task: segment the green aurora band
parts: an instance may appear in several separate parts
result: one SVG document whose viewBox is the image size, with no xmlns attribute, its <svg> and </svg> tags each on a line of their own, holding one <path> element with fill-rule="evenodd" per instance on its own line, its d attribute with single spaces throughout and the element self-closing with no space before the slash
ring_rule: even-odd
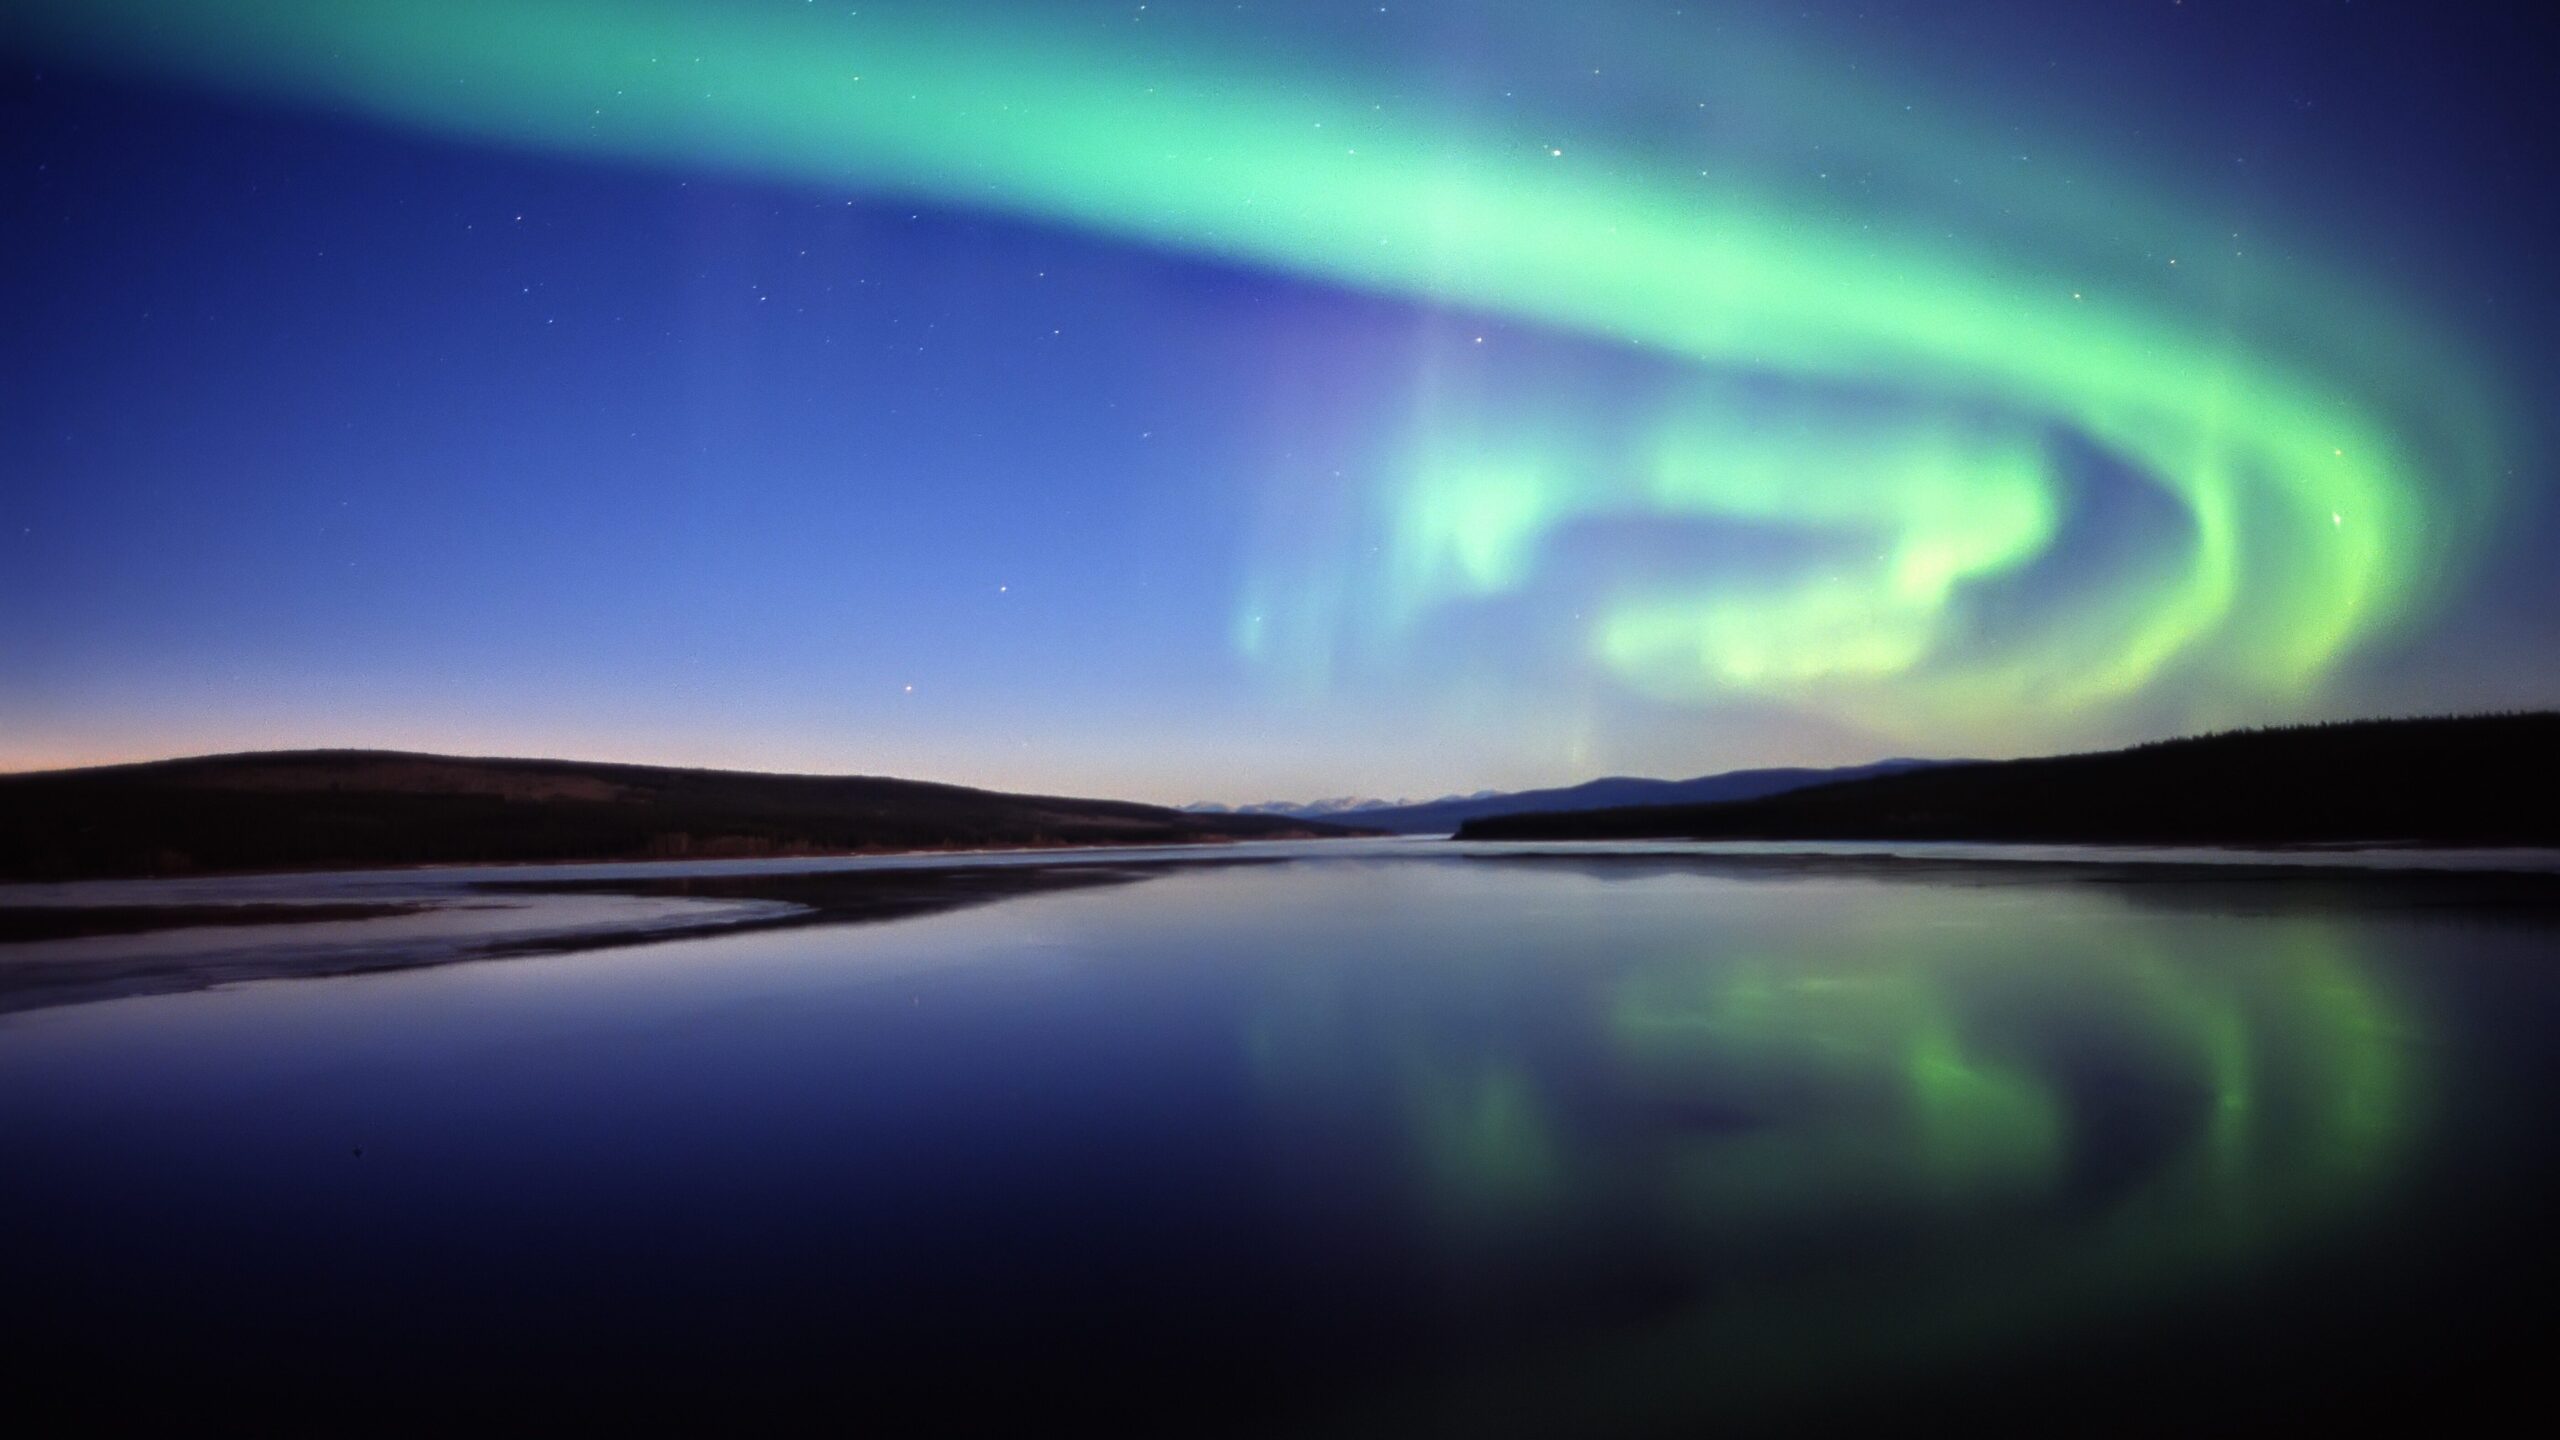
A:
<svg viewBox="0 0 2560 1440">
<path fill-rule="evenodd" d="M 1713 565 L 1685 578 L 1625 578 L 1576 603 L 1580 662 L 1637 693 L 1682 703 L 1765 698 L 1900 732 L 1962 737 L 2026 703 L 2083 712 L 2182 683 L 2230 717 L 2308 698 L 2355 644 L 2412 617 L 2496 499 L 2498 430 L 2465 363 L 2354 280 L 2328 274 L 2275 240 L 2233 240 L 2153 187 L 2083 166 L 2060 186 L 1990 169 L 1961 202 L 1913 200 L 1925 159 L 2016 146 L 1738 43 L 1713 54 L 1629 20 L 1610 41 L 1625 65 L 1613 112 L 1578 116 L 1434 100 L 1275 43 L 1174 43 L 1160 27 L 1076 25 L 1056 14 L 863 5 L 854 18 L 798 4 L 695 8 L 573 0 L 33 0 L 0 20 L 8 44 L 516 148 L 739 172 L 817 187 L 966 207 L 1634 348 L 1694 377 L 1632 436 L 1427 393 L 1339 533 L 1320 533 L 1246 577 L 1235 630 L 1242 652 L 1320 681 L 1340 654 L 1407 648 L 1433 616 L 1531 590 L 1554 544 L 1580 524 L 1649 519 L 1833 543 L 1814 563 Z M 2122 471 L 2175 504 L 2179 528 L 2127 564 L 2082 577 L 2055 552 L 2073 517 L 2070 451 Z M 1875 180 L 1860 199 L 1715 138 L 1738 121 L 1810 136 Z M 1671 146 L 1626 117 L 1696 110 L 1711 128 Z M 1496 6 L 1476 18 L 1539 42 L 1536 7 Z M 2140 253 L 2123 231 L 2206 239 L 2183 256 Z M 2027 604 L 1996 605 L 2002 586 L 2034 585 Z M 1954 239 L 1948 205 L 1980 236 Z"/>
</svg>

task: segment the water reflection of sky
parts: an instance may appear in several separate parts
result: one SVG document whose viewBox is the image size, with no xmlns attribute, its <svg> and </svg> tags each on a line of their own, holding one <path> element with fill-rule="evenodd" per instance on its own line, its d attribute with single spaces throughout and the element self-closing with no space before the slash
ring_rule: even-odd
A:
<svg viewBox="0 0 2560 1440">
<path fill-rule="evenodd" d="M 1517 1355 L 1430 1396 L 1483 1424 L 1600 1410 L 1666 1418 L 1876 1371 L 1947 1363 L 2082 1321 L 2124 1318 L 2282 1249 L 2318 1244 L 2373 1204 L 2424 1118 L 2423 1021 L 2366 961 L 2352 925 L 2324 916 L 2249 920 L 2147 912 L 2105 897 L 1903 887 L 1887 910 L 1852 885 L 1825 884 L 1792 899 L 1821 916 L 1714 917 L 1694 937 L 1656 931 L 1635 951 L 1589 956 L 1587 982 L 1538 1039 L 1452 1014 L 1375 1033 L 1358 998 L 1289 987 L 1251 1033 L 1276 1091 L 1362 1074 L 1408 1124 L 1414 1192 L 1451 1267 L 1470 1272 L 1559 1247 L 1585 1264 L 1644 1271 L 1660 1293 L 1721 1299 L 1662 1307 L 1596 1348 L 1569 1344 L 1523 1369 Z M 1496 954 L 1476 979 L 1541 988 Z"/>
<path fill-rule="evenodd" d="M 1734 870 L 1675 857 L 1433 862 L 1409 846 L 1392 859 L 1174 868 L 1139 883 L 865 926 L 804 928 L 356 978 L 269 983 L 0 1016 L 0 1148 L 27 1161 L 0 1200 L 0 1225 L 48 1240 L 0 1311 L 0 1329 L 46 1316 L 38 1351 L 178 1342 L 229 1377 L 279 1334 L 307 1347 L 280 1369 L 460 1356 L 492 1388 L 609 1373 L 639 1396 L 683 1373 L 775 1394 L 845 1374 L 883 1396 L 1345 1428 L 1574 1432 L 1799 1417 L 1850 1396 L 2019 1383 L 2118 1353 L 2174 1353 L 2177 1375 L 2353 1324 L 2334 1364 L 2374 1373 L 2459 1313 L 2412 1298 L 2418 1270 L 2492 1287 L 2504 1272 L 2428 1260 L 2423 1237 L 2495 1236 L 2520 1285 L 2552 1247 L 2491 1213 L 2560 1195 L 2538 1109 L 2553 1002 L 2548 918 L 2334 903 L 2335 886 L 2099 882 L 2043 871 Z M 963 1383 L 993 1362 L 1016 1384 L 980 1394 Z M 158 1297 L 148 1315 L 99 1302 L 107 1293 Z"/>
</svg>

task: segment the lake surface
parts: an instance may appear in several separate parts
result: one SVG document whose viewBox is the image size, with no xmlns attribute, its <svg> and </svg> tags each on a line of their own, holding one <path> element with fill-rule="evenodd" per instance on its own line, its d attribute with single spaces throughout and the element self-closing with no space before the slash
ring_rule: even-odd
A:
<svg viewBox="0 0 2560 1440">
<path fill-rule="evenodd" d="M 2039 1427 L 2445 1417 L 2454 1398 L 2542 1397 L 2560 1194 L 2560 907 L 2505 891 L 2483 900 L 2371 871 L 2257 872 L 1777 859 L 1677 846 L 1541 855 L 1409 844 L 1276 850 L 1127 872 L 1121 882 L 870 924 L 807 926 L 334 978 L 277 980 L 0 1014 L 0 1342 L 22 1376 L 1 1406 L 335 1427 L 588 1419 L 1052 1432 L 1097 1417 L 1121 1433 L 1634 1434 L 1974 1421 Z M 469 875 L 215 881 L 120 892 L 150 900 L 457 893 Z M 664 924 L 665 909 L 579 913 L 582 923 Z M 176 942 L 166 935 L 76 940 L 92 954 Z"/>
</svg>

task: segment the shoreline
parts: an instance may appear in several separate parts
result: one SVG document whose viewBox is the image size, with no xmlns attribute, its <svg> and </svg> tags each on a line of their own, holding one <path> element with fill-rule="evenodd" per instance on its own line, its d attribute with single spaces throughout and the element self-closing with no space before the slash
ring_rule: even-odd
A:
<svg viewBox="0 0 2560 1440">
<path fill-rule="evenodd" d="M 0 937 L 13 925 L 53 924 L 43 937 L 0 941 L 0 1015 L 148 995 L 201 991 L 237 982 L 373 974 L 836 924 L 866 924 L 952 911 L 1024 896 L 1130 883 L 1148 876 L 1138 867 L 1018 865 L 882 871 L 788 872 L 772 875 L 653 877 L 606 881 L 492 882 L 465 885 L 441 897 L 378 904 L 306 903 L 220 905 L 0 907 Z M 477 937 L 391 941 L 341 936 L 339 943 L 303 943 L 291 930 L 502 907 L 508 897 L 568 899 L 587 897 L 724 902 L 711 913 Z M 231 950 L 64 954 L 71 947 L 251 926 L 278 930 L 269 945 Z M 147 911 L 165 911 L 166 925 L 149 926 Z"/>
<path fill-rule="evenodd" d="M 1769 880 L 1849 879 L 1954 885 L 2102 885 L 2140 901 L 2259 911 L 2292 907 L 2464 911 L 2531 922 L 2560 921 L 2560 869 L 2351 863 L 2360 852 L 2319 845 L 2289 851 L 2301 860 L 2177 855 L 2070 854 L 2020 845 L 2018 854 L 1917 854 L 1885 848 L 1743 851 L 1555 841 L 1446 847 L 1436 842 L 1323 840 L 1280 854 L 1233 854 L 1229 845 L 1059 848 L 900 853 L 952 857 L 950 863 L 797 869 L 746 861 L 755 868 L 703 870 L 704 862 L 593 862 L 671 867 L 658 873 L 542 876 L 573 865 L 463 867 L 516 873 L 372 898 L 14 905 L 0 902 L 0 1015 L 147 995 L 199 991 L 242 981 L 355 975 L 927 916 L 1038 895 L 1127 886 L 1187 869 L 1317 860 L 1410 861 L 1579 868 L 1604 881 L 1690 873 Z M 633 903 L 569 923 L 476 934 L 466 924 L 439 934 L 433 915 L 533 910 L 544 902 Z M 417 919 L 419 934 L 382 934 L 379 925 Z M 187 931 L 209 932 L 204 946 L 172 944 Z M 402 872 L 294 872 L 318 875 L 422 874 L 416 867 Z M 230 929 L 248 943 L 223 948 L 216 936 Z M 808 857 L 802 863 L 894 856 Z M 982 863 L 1025 854 L 1057 859 Z M 666 902 L 698 902 L 708 909 L 669 909 Z"/>
<path fill-rule="evenodd" d="M 949 857 L 1065 854 L 1134 849 L 1205 849 L 1252 844 L 1341 842 L 1388 838 L 1449 839 L 1457 837 L 1394 837 L 1347 829 L 1341 833 L 1285 832 L 1268 835 L 1209 835 L 1138 842 L 1119 840 L 1065 841 L 987 846 L 880 846 L 732 855 L 676 856 L 649 854 L 610 854 L 538 859 L 433 860 L 391 863 L 353 862 L 279 866 L 81 874 L 0 874 L 0 892 L 12 887 L 118 883 L 185 882 L 366 874 L 405 875 L 484 870 L 541 871 L 568 868 L 638 865 L 772 865 L 917 856 Z"/>
</svg>

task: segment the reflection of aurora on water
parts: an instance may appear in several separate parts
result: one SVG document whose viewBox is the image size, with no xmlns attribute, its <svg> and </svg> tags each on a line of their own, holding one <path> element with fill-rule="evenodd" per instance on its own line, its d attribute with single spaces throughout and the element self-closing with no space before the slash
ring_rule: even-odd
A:
<svg viewBox="0 0 2560 1440">
<path fill-rule="evenodd" d="M 1571 1290 L 1583 1268 L 1623 1264 L 1681 1302 L 1432 1392 L 1429 1411 L 1536 1429 L 1539 1414 L 1676 1415 L 1709 1403 L 1743 1409 L 2044 1341 L 2188 1299 L 2319 1244 L 2381 1198 L 2419 1128 L 2426 1081 L 2411 1065 L 2416 1023 L 2357 954 L 2350 922 L 2335 917 L 2277 916 L 2248 922 L 2253 949 L 2197 948 L 2192 918 L 2127 908 L 2101 925 L 2069 925 L 2041 944 L 2015 914 L 1985 928 L 1980 893 L 1912 886 L 1863 935 L 1810 926 L 1811 942 L 1767 939 L 1731 954 L 1653 956 L 1599 969 L 1564 1035 L 1530 1043 L 1496 1029 L 1358 1033 L 1340 996 L 1292 995 L 1257 1025 L 1252 1048 L 1280 1105 L 1377 1106 L 1402 1116 L 1414 1202 L 1458 1289 L 1524 1283 Z"/>
<path fill-rule="evenodd" d="M 2094 706 L 2164 689 L 2194 719 L 2305 697 L 2357 643 L 2414 613 L 2424 576 L 2450 574 L 2494 489 L 2498 431 L 2470 367 L 2363 280 L 2119 165 L 2020 148 L 2011 130 L 1968 121 L 1953 87 L 1869 81 L 1740 39 L 1629 14 L 1571 37 L 1609 70 L 1605 87 L 1517 96 L 1491 77 L 1553 68 L 1547 6 L 1470 7 L 1460 61 L 1354 7 L 1248 20 L 1188 14 L 1182 27 L 1042 8 L 864 5 L 851 17 L 795 5 L 599 5 L 591 0 L 81 1 L 11 7 L 36 44 L 512 146 L 696 166 L 1000 212 L 1542 330 L 1547 359 L 1489 370 L 1477 320 L 1431 324 L 1401 434 L 1371 435 L 1348 497 L 1275 469 L 1276 537 L 1243 577 L 1234 638 L 1257 662 L 1319 684 L 1363 659 L 1410 665 L 1432 653 L 1423 627 L 1512 599 L 1573 621 L 1547 652 L 1510 665 L 1686 702 L 1766 696 L 1943 743 L 2034 738 L 2018 707 Z M 1669 566 L 1573 566 L 1576 542 L 1631 525 L 1722 536 L 1721 552 Z M 1554 357 L 1561 336 L 1659 362 L 1635 389 Z M 2150 526 L 2091 520 L 2085 490 L 2133 489 L 2164 513 Z"/>
</svg>

